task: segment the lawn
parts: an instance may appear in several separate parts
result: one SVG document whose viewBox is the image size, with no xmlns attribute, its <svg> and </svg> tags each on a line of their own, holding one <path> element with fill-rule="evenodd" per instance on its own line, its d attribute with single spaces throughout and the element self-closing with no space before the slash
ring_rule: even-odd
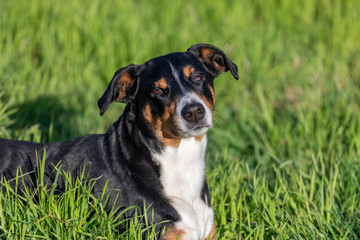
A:
<svg viewBox="0 0 360 240">
<path fill-rule="evenodd" d="M 37 141 L 62 141 L 91 133 L 103 133 L 121 115 L 124 105 L 112 104 L 104 116 L 100 117 L 96 103 L 117 69 L 132 63 L 142 63 L 153 57 L 176 51 L 184 51 L 193 44 L 201 42 L 214 44 L 219 47 L 238 65 L 240 80 L 235 82 L 229 73 L 223 74 L 216 80 L 216 107 L 214 115 L 214 128 L 208 132 L 207 175 L 212 198 L 218 239 L 360 239 L 360 9 L 358 0 L 305 0 L 283 1 L 274 0 L 182 1 L 89 1 L 81 0 L 49 1 L 0 0 L 0 137 Z M 28 199 L 19 200 L 3 180 L 4 191 L 0 193 L 0 239 L 138 239 L 141 233 L 141 226 L 134 225 L 125 235 L 118 235 L 116 217 L 106 213 L 99 201 L 88 192 L 93 182 L 69 182 L 69 192 L 60 196 L 39 187 L 36 193 L 28 192 Z M 35 194 L 37 202 L 31 201 Z M 78 190 L 76 197 L 73 188 Z"/>
</svg>

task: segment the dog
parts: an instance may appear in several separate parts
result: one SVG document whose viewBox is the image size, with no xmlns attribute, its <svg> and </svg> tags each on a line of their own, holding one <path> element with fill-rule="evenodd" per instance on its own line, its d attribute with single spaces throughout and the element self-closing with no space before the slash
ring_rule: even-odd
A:
<svg viewBox="0 0 360 240">
<path fill-rule="evenodd" d="M 131 64 L 116 71 L 110 83 L 98 102 L 101 116 L 105 113 L 110 103 L 115 102 L 127 103 L 123 113 L 117 121 L 104 134 L 90 135 L 70 141 L 44 144 L 13 140 L 0 139 L 0 178 L 15 179 L 18 168 L 27 175 L 23 177 L 25 184 L 36 184 L 37 157 L 45 155 L 45 180 L 50 184 L 54 182 L 54 167 L 61 162 L 62 170 L 71 172 L 72 176 L 78 176 L 82 169 L 86 169 L 87 176 L 91 179 L 97 179 L 93 192 L 96 197 L 101 196 L 105 183 L 112 203 L 116 202 L 117 206 L 146 206 L 153 212 L 152 219 L 164 239 L 216 239 L 214 213 L 210 203 L 209 191 L 205 178 L 205 154 L 207 142 L 206 132 L 213 126 L 212 119 L 215 103 L 214 79 L 221 73 L 229 70 L 235 79 L 239 78 L 236 64 L 229 60 L 222 50 L 212 45 L 200 43 L 192 46 L 185 52 L 177 52 L 154 58 L 140 65 Z M 57 188 L 61 190 L 64 180 L 58 180 Z M 130 212 L 123 217 L 132 217 Z"/>
</svg>

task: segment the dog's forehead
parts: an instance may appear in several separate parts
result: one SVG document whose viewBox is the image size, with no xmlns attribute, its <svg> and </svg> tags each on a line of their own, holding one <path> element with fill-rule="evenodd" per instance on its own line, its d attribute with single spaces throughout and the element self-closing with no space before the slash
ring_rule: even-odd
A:
<svg viewBox="0 0 360 240">
<path fill-rule="evenodd" d="M 145 71 L 142 72 L 141 76 L 146 78 L 146 82 L 155 82 L 162 78 L 168 81 L 176 79 L 179 80 L 183 77 L 180 76 L 183 75 L 184 70 L 189 67 L 196 68 L 201 68 L 201 64 L 199 60 L 193 55 L 189 53 L 185 52 L 176 52 L 165 55 L 151 59 L 143 64 L 146 66 Z"/>
<path fill-rule="evenodd" d="M 161 56 L 151 59 L 148 61 L 146 62 L 152 64 L 155 66 L 159 64 L 161 65 L 165 63 L 170 63 L 175 66 L 177 67 L 187 63 L 193 63 L 197 62 L 197 58 L 192 54 L 187 52 L 173 52 L 175 53 L 171 53 Z"/>
</svg>

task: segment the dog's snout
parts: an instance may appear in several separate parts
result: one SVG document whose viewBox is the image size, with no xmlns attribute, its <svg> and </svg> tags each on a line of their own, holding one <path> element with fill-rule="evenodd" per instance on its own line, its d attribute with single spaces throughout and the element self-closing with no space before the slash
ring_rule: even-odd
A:
<svg viewBox="0 0 360 240">
<path fill-rule="evenodd" d="M 184 107 L 181 113 L 182 116 L 186 121 L 191 122 L 197 123 L 203 118 L 205 114 L 205 110 L 202 104 L 198 103 L 191 103 L 193 104 L 189 104 Z"/>
</svg>

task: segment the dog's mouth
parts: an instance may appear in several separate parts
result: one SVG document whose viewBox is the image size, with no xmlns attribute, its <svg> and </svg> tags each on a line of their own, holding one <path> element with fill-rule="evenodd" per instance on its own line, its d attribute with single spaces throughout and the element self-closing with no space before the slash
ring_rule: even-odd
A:
<svg viewBox="0 0 360 240">
<path fill-rule="evenodd" d="M 177 128 L 167 133 L 164 133 L 164 137 L 165 136 L 169 138 L 179 138 L 177 139 L 185 138 L 196 137 L 205 134 L 209 129 L 213 127 L 213 125 L 211 124 L 198 124 L 196 125 L 186 129 L 181 129 Z"/>
<path fill-rule="evenodd" d="M 205 134 L 208 130 L 209 129 L 213 127 L 212 125 L 208 124 L 198 124 L 185 131 L 184 131 L 181 133 L 182 137 L 188 138 L 189 137 L 196 137 Z"/>
<path fill-rule="evenodd" d="M 212 128 L 212 125 L 205 124 L 207 125 L 197 125 L 190 129 L 188 130 L 191 131 L 196 131 L 206 128 L 207 129 Z"/>
</svg>

